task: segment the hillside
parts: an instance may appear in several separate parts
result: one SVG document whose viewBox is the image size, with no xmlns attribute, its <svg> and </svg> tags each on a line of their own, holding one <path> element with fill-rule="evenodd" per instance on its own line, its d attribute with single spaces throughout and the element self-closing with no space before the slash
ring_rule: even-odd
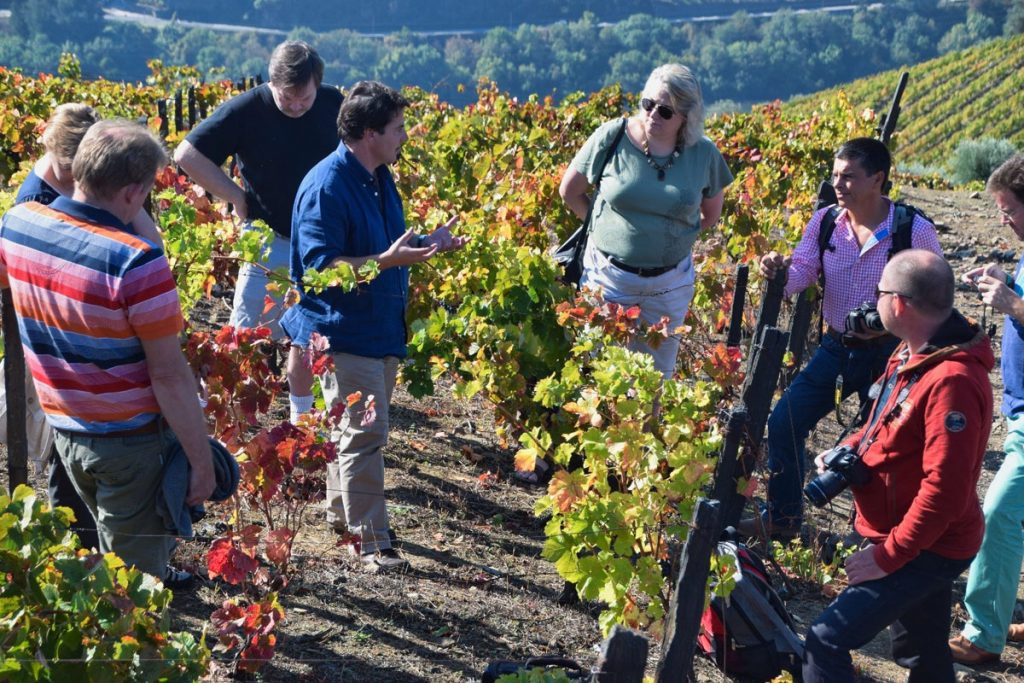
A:
<svg viewBox="0 0 1024 683">
<path fill-rule="evenodd" d="M 1024 34 L 1013 38 L 993 40 L 969 49 L 953 52 L 909 68 L 910 78 L 903 100 L 897 136 L 901 161 L 944 166 L 961 140 L 986 137 L 1007 138 L 1020 149 L 1024 147 Z M 879 112 L 886 110 L 902 68 L 858 80 L 796 100 L 785 106 L 786 110 L 808 115 L 825 98 L 830 98 L 840 90 L 844 91 L 856 108 L 869 107 Z"/>
</svg>

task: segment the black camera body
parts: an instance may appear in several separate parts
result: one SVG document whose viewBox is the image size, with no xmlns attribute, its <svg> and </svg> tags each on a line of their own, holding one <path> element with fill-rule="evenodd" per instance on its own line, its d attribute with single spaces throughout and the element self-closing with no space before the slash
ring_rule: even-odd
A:
<svg viewBox="0 0 1024 683">
<path fill-rule="evenodd" d="M 865 302 L 859 306 L 851 310 L 847 315 L 845 322 L 845 332 L 849 334 L 853 333 L 862 334 L 874 332 L 884 332 L 885 329 L 875 303 Z"/>
<path fill-rule="evenodd" d="M 843 445 L 828 451 L 823 457 L 823 461 L 826 471 L 813 479 L 804 489 L 804 493 L 810 503 L 818 507 L 823 507 L 843 491 L 850 485 L 864 485 L 870 478 L 870 471 L 853 448 Z"/>
</svg>

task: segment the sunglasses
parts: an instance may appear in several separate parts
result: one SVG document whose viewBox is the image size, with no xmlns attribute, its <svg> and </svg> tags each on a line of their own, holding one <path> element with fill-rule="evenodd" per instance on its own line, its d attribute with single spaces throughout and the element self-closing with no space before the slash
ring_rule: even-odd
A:
<svg viewBox="0 0 1024 683">
<path fill-rule="evenodd" d="M 670 107 L 666 105 L 657 103 L 653 100 L 649 98 L 642 98 L 640 101 L 641 108 L 648 113 L 655 109 L 660 117 L 665 120 L 669 120 L 675 115 L 675 111 Z"/>
</svg>

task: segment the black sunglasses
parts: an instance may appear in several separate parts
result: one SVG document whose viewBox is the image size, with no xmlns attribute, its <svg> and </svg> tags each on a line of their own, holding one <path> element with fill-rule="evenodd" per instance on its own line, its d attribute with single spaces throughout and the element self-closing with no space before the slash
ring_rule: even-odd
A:
<svg viewBox="0 0 1024 683">
<path fill-rule="evenodd" d="M 656 109 L 658 114 L 662 119 L 669 120 L 675 115 L 675 111 L 667 105 L 655 103 L 655 101 L 649 98 L 642 98 L 640 102 L 641 107 L 644 111 L 649 113 L 654 109 Z"/>
</svg>

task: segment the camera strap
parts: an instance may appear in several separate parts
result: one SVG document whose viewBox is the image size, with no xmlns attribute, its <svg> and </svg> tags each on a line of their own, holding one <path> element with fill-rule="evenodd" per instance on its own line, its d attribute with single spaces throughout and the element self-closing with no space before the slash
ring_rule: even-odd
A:
<svg viewBox="0 0 1024 683">
<path fill-rule="evenodd" d="M 903 403 L 907 398 L 911 390 L 923 374 L 919 371 L 913 372 L 908 381 L 901 389 L 889 410 L 885 412 L 884 419 L 879 419 L 899 379 L 899 371 L 904 365 L 900 364 L 886 377 L 884 385 L 877 399 L 869 420 L 865 428 L 865 436 L 861 441 L 857 451 L 860 456 L 872 445 L 877 436 L 877 432 L 880 426 L 899 414 Z"/>
</svg>

